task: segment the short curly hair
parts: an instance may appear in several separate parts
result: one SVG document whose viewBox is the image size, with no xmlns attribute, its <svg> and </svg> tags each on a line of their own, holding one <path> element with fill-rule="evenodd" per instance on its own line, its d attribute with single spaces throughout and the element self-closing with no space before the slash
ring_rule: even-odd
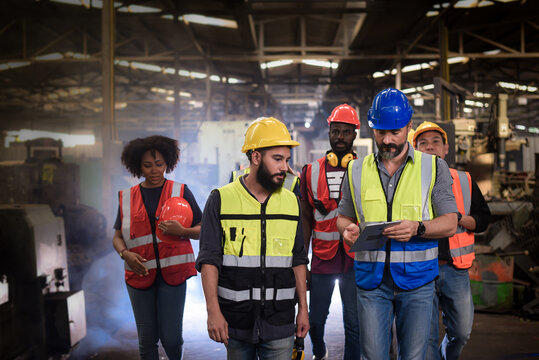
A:
<svg viewBox="0 0 539 360">
<path fill-rule="evenodd" d="M 155 158 L 155 153 L 159 152 L 163 157 L 167 166 L 166 171 L 168 173 L 174 169 L 179 159 L 180 151 L 177 140 L 172 139 L 164 136 L 155 135 L 143 138 L 137 138 L 129 142 L 124 148 L 122 152 L 121 159 L 127 170 L 134 176 L 139 178 L 143 176 L 141 167 L 142 157 L 148 150 Z"/>
</svg>

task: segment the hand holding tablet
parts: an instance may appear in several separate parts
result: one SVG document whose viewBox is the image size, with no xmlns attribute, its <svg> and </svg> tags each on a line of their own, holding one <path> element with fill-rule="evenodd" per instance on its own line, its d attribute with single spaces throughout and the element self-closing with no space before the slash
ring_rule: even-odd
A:
<svg viewBox="0 0 539 360">
<path fill-rule="evenodd" d="M 393 221 L 391 222 L 386 222 L 368 223 L 361 231 L 359 237 L 353 245 L 349 251 L 350 252 L 356 252 L 364 250 L 376 250 L 382 248 L 385 244 L 388 239 L 383 233 L 384 229 L 393 225 L 399 224 L 401 221 Z"/>
</svg>

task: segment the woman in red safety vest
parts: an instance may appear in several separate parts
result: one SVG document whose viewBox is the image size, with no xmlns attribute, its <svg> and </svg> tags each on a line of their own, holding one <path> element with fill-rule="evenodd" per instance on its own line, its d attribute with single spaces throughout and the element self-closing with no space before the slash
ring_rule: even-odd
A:
<svg viewBox="0 0 539 360">
<path fill-rule="evenodd" d="M 136 322 L 139 341 L 139 353 L 141 359 L 157 359 L 159 339 L 169 359 L 181 359 L 183 342 L 182 333 L 182 326 L 186 292 L 186 280 L 197 273 L 194 267 L 195 258 L 189 239 L 198 239 L 200 234 L 201 211 L 193 195 L 186 185 L 165 178 L 164 174 L 172 171 L 179 160 L 179 150 L 177 141 L 163 136 L 152 136 L 133 140 L 126 145 L 122 153 L 122 162 L 130 173 L 139 178 L 144 177 L 144 182 L 119 192 L 119 206 L 113 241 L 113 246 L 125 263 L 125 279 Z M 182 204 L 187 202 L 189 206 L 178 207 L 179 219 L 192 217 L 192 221 L 184 221 L 183 225 L 177 220 L 165 219 L 164 205 L 168 206 L 174 200 Z M 183 198 L 184 200 L 177 199 L 167 200 L 174 197 Z M 174 213 L 168 207 L 166 213 Z M 163 219 L 159 218 L 163 210 Z"/>
</svg>

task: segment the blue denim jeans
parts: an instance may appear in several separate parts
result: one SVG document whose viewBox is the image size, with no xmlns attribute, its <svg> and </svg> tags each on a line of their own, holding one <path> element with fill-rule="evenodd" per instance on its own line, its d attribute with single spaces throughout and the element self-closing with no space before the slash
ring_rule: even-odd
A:
<svg viewBox="0 0 539 360">
<path fill-rule="evenodd" d="M 360 339 L 362 359 L 373 360 L 389 359 L 390 346 L 392 337 L 391 332 L 393 320 L 396 319 L 396 324 L 399 354 L 399 359 L 413 360 L 418 359 L 424 359 L 427 348 L 432 311 L 434 291 L 434 281 L 414 290 L 404 291 L 397 288 L 390 276 L 385 276 L 383 283 L 375 290 L 364 290 L 357 288 L 358 313 L 360 321 Z"/>
<path fill-rule="evenodd" d="M 293 334 L 291 337 L 253 344 L 238 340 L 229 338 L 227 347 L 227 360 L 254 360 L 258 359 L 263 360 L 290 360 L 292 356 L 294 340 Z"/>
<path fill-rule="evenodd" d="M 311 274 L 310 307 L 309 317 L 310 325 L 310 330 L 309 332 L 313 346 L 313 355 L 320 358 L 324 356 L 326 352 L 326 346 L 324 340 L 324 336 L 325 326 L 329 311 L 331 300 L 335 285 L 335 280 L 339 280 L 339 287 L 342 303 L 345 337 L 344 360 L 351 360 L 359 358 L 360 350 L 359 329 L 357 309 L 357 298 L 354 269 L 352 267 L 348 272 L 335 274 Z"/>
<path fill-rule="evenodd" d="M 165 283 L 161 276 L 157 275 L 156 279 L 153 285 L 146 289 L 137 289 L 127 285 L 129 295 L 135 318 L 139 342 L 139 351 L 140 359 L 145 360 L 158 360 L 158 341 L 160 340 L 166 354 L 169 359 L 181 359 L 183 342 L 182 333 L 182 328 L 183 316 L 186 294 L 186 282 L 177 286 L 171 286 Z"/>
<path fill-rule="evenodd" d="M 427 359 L 431 360 L 446 359 L 458 359 L 464 346 L 469 338 L 472 330 L 474 312 L 474 308 L 468 271 L 454 268 L 451 264 L 439 265 L 439 278 L 436 282 L 436 296 L 434 297 L 431 330 L 431 334 L 429 338 L 429 348 L 427 352 Z M 442 308 L 442 316 L 446 334 L 439 346 L 439 317 L 438 315 L 439 303 Z"/>
</svg>

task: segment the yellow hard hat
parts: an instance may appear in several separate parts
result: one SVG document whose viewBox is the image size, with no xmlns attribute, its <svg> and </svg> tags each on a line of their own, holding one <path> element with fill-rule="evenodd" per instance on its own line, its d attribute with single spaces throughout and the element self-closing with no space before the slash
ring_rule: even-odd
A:
<svg viewBox="0 0 539 360">
<path fill-rule="evenodd" d="M 260 118 L 255 120 L 248 128 L 245 135 L 245 140 L 241 150 L 243 154 L 251 150 L 262 148 L 277 146 L 287 146 L 294 147 L 300 145 L 299 142 L 293 141 L 285 125 L 280 121 L 272 117 L 268 117 L 266 118 Z"/>
<path fill-rule="evenodd" d="M 430 131 L 435 131 L 439 132 L 442 136 L 446 145 L 448 142 L 447 135 L 446 133 L 440 126 L 433 122 L 425 121 L 417 127 L 413 136 L 413 144 L 414 148 L 416 148 L 417 140 L 418 137 L 423 133 Z"/>
<path fill-rule="evenodd" d="M 414 133 L 415 135 L 415 130 L 413 129 L 411 129 L 408 134 L 407 137 L 408 142 L 413 143 Z"/>
</svg>

